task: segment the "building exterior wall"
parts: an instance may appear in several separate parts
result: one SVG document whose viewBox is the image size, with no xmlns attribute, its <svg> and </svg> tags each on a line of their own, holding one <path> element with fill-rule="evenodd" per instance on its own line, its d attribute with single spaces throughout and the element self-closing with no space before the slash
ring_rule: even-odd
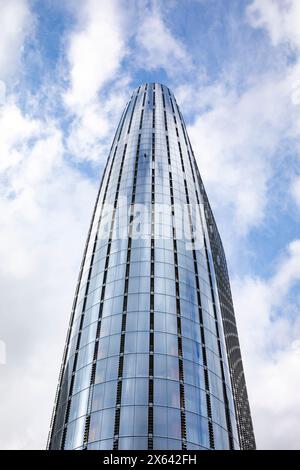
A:
<svg viewBox="0 0 300 470">
<path fill-rule="evenodd" d="M 223 249 L 199 173 L 183 120 L 174 96 L 167 87 L 156 83 L 144 85 L 135 90 L 122 115 L 103 175 L 86 244 L 73 306 L 50 431 L 48 447 L 52 449 L 234 449 L 255 447 L 236 329 L 229 282 Z M 230 337 L 234 324 L 236 338 L 232 344 Z"/>
</svg>

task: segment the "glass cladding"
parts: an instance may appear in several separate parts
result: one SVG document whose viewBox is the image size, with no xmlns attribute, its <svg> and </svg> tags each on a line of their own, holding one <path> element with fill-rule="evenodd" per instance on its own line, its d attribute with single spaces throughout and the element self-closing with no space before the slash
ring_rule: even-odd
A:
<svg viewBox="0 0 300 470">
<path fill-rule="evenodd" d="M 224 311 L 220 299 L 220 277 L 216 267 L 207 209 L 207 199 L 181 114 L 173 94 L 165 85 L 151 83 L 140 86 L 133 94 L 125 108 L 115 135 L 102 179 L 85 248 L 76 290 L 50 430 L 48 448 L 53 449 L 240 449 L 241 432 L 236 419 L 239 411 L 233 391 L 232 366 L 228 360 L 228 341 L 224 327 Z"/>
</svg>

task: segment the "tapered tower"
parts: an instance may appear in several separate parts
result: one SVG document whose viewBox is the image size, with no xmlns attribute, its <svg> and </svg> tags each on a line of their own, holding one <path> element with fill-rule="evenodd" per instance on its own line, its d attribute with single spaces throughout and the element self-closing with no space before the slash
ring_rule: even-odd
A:
<svg viewBox="0 0 300 470">
<path fill-rule="evenodd" d="M 71 316 L 51 426 L 48 445 L 52 449 L 255 449 L 255 444 L 224 251 L 179 108 L 171 91 L 160 83 L 141 85 L 133 94 L 124 111 L 115 135 L 100 186 L 84 252 Z"/>
</svg>

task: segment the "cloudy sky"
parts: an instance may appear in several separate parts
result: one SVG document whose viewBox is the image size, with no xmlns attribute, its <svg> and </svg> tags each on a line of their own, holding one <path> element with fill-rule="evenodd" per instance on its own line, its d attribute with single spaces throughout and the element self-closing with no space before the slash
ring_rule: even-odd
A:
<svg viewBox="0 0 300 470">
<path fill-rule="evenodd" d="M 0 0 L 0 376 L 0 448 L 45 448 L 47 435 L 67 326 L 84 243 L 100 177 L 121 112 L 133 89 L 142 82 L 155 81 L 168 85 L 174 92 L 183 113 L 198 162 L 222 235 L 228 259 L 249 395 L 258 448 L 300 448 L 300 230 L 300 0 L 294 0 L 24 0 Z"/>
</svg>

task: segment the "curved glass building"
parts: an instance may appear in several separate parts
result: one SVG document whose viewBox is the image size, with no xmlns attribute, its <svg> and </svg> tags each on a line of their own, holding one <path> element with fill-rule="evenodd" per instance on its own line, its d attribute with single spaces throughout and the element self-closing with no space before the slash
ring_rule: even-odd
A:
<svg viewBox="0 0 300 470">
<path fill-rule="evenodd" d="M 173 94 L 166 86 L 155 83 L 142 85 L 134 92 L 121 117 L 103 175 L 85 248 L 76 291 L 50 430 L 48 448 L 56 449 L 255 449 L 255 444 L 224 251 L 179 108 Z"/>
</svg>

